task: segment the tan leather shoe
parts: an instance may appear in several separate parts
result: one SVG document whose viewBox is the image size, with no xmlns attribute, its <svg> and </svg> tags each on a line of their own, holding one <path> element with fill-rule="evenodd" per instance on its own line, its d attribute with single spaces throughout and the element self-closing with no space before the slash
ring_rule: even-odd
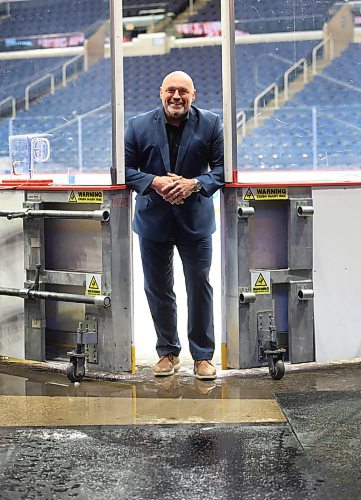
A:
<svg viewBox="0 0 361 500">
<path fill-rule="evenodd" d="M 197 379 L 209 380 L 213 380 L 217 377 L 216 370 L 211 361 L 209 360 L 196 360 L 194 363 L 194 373 Z"/>
<path fill-rule="evenodd" d="M 153 374 L 156 376 L 168 376 L 174 374 L 175 371 L 179 370 L 180 366 L 180 358 L 171 354 L 167 354 L 169 355 L 161 356 L 157 364 L 153 368 Z"/>
</svg>

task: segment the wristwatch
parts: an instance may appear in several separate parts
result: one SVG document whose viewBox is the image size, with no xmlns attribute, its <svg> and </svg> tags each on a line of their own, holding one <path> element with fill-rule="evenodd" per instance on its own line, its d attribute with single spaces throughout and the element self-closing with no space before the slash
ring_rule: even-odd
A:
<svg viewBox="0 0 361 500">
<path fill-rule="evenodd" d="M 193 179 L 194 181 L 194 190 L 195 192 L 199 192 L 202 188 L 202 185 L 200 181 L 195 178 Z"/>
</svg>

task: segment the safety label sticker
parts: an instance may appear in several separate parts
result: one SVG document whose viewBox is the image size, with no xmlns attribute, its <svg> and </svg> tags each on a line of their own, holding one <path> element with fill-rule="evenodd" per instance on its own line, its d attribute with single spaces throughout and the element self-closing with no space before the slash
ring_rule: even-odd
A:
<svg viewBox="0 0 361 500">
<path fill-rule="evenodd" d="M 91 296 L 97 296 L 101 295 L 101 275 L 99 274 L 86 274 L 86 295 Z"/>
<path fill-rule="evenodd" d="M 249 188 L 243 188 L 242 196 L 244 201 L 259 200 L 273 200 L 288 199 L 288 188 L 284 187 L 251 187 Z"/>
<path fill-rule="evenodd" d="M 69 195 L 68 202 L 79 203 L 102 203 L 104 198 L 103 195 L 103 191 L 74 191 L 72 190 Z"/>
<path fill-rule="evenodd" d="M 251 275 L 251 280 L 252 292 L 256 294 L 270 294 L 270 271 L 264 271 L 260 272 L 252 272 Z"/>
</svg>

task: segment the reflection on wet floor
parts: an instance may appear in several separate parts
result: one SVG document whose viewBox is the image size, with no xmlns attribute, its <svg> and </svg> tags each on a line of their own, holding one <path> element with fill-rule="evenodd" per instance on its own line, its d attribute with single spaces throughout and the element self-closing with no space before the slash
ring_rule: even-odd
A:
<svg viewBox="0 0 361 500">
<path fill-rule="evenodd" d="M 361 389 L 361 362 L 312 370 L 286 371 L 285 377 L 278 381 L 272 379 L 266 370 L 260 369 L 255 376 L 245 376 L 247 370 L 243 372 L 234 370 L 219 371 L 219 377 L 213 381 L 201 381 L 192 376 L 191 371 L 186 369 L 181 369 L 179 373 L 170 377 L 154 377 L 149 367 L 139 367 L 136 376 L 127 375 L 124 379 L 110 381 L 106 380 L 94 380 L 85 378 L 77 388 L 69 382 L 65 374 L 47 371 L 42 368 L 24 366 L 14 362 L 1 360 L 0 365 L 0 395 L 37 396 L 54 396 L 99 397 L 133 398 L 199 398 L 203 397 L 217 399 L 272 399 L 275 393 L 338 390 L 347 390 Z"/>
<path fill-rule="evenodd" d="M 9 361 L 0 361 L 0 497 L 5 499 L 22 498 L 69 498 L 75 496 L 82 499 L 155 498 L 184 498 L 197 500 L 204 497 L 222 500 L 265 498 L 284 500 L 306 498 L 344 500 L 360 497 L 361 480 L 359 462 L 361 447 L 359 436 L 360 425 L 361 363 L 357 362 L 314 370 L 307 367 L 288 366 L 285 377 L 279 381 L 272 380 L 267 370 L 221 372 L 217 380 L 209 382 L 195 380 L 190 367 L 183 366 L 178 375 L 160 379 L 153 378 L 150 367 L 140 367 L 135 375 L 121 375 L 114 381 L 86 379 L 77 387 L 67 381 L 65 374 L 52 372 L 38 365 L 31 368 Z"/>
<path fill-rule="evenodd" d="M 248 422 L 257 423 L 284 422 L 285 418 L 275 398 L 276 393 L 293 393 L 323 391 L 350 391 L 361 388 L 360 365 L 353 364 L 314 371 L 291 371 L 280 381 L 273 380 L 266 371 L 259 371 L 257 376 L 244 376 L 232 371 L 222 372 L 216 381 L 200 381 L 191 375 L 191 371 L 185 368 L 172 377 L 155 378 L 149 367 L 139 367 L 136 378 L 129 376 L 124 380 L 109 381 L 85 379 L 77 386 L 69 382 L 64 374 L 51 372 L 3 360 L 0 364 L 0 404 L 3 408 L 0 415 L 0 426 L 114 425 L 168 423 L 225 423 Z"/>
</svg>

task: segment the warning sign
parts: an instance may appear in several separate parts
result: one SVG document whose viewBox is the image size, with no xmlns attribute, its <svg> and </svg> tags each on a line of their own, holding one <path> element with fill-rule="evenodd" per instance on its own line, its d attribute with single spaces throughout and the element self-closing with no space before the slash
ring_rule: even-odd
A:
<svg viewBox="0 0 361 500">
<path fill-rule="evenodd" d="M 265 271 L 261 272 L 252 272 L 251 275 L 252 292 L 256 294 L 270 294 L 270 272 L 268 271 Z"/>
<path fill-rule="evenodd" d="M 255 197 L 251 189 L 249 188 L 248 188 L 243 198 L 245 200 L 255 200 Z"/>
<path fill-rule="evenodd" d="M 75 195 L 74 191 L 71 191 L 68 201 L 71 202 L 75 202 L 76 204 L 77 200 L 77 199 Z"/>
<path fill-rule="evenodd" d="M 69 197 L 68 201 L 70 202 L 79 203 L 102 203 L 103 201 L 103 191 L 71 191 Z"/>
<path fill-rule="evenodd" d="M 250 188 L 243 188 L 243 200 L 247 201 L 252 200 L 273 200 L 288 199 L 288 188 L 284 187 L 254 187 Z"/>
<path fill-rule="evenodd" d="M 101 275 L 99 274 L 87 274 L 86 277 L 86 295 L 91 296 L 97 296 L 101 295 Z"/>
</svg>

